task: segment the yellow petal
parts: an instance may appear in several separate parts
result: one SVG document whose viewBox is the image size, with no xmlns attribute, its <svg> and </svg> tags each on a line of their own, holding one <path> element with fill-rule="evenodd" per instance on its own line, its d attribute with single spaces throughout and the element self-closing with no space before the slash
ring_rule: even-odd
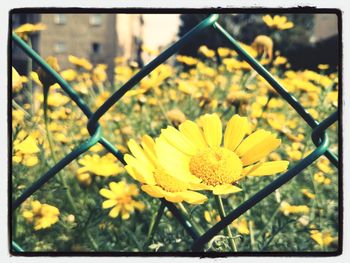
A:
<svg viewBox="0 0 350 263">
<path fill-rule="evenodd" d="M 254 132 L 247 137 L 242 142 L 237 148 L 235 151 L 236 154 L 240 157 L 253 147 L 258 143 L 264 140 L 267 136 L 271 134 L 270 132 L 266 131 L 261 129 Z"/>
<path fill-rule="evenodd" d="M 154 167 L 151 162 L 147 157 L 140 146 L 132 139 L 127 142 L 129 143 L 127 143 L 130 150 L 133 155 L 138 161 L 143 163 L 143 165 L 148 167 L 148 169 L 153 169 Z"/>
<path fill-rule="evenodd" d="M 177 149 L 168 143 L 162 134 L 160 137 L 156 139 L 156 146 L 155 146 L 158 159 L 160 164 L 164 169 L 168 173 L 173 176 L 178 177 L 179 174 L 181 179 L 186 180 L 187 176 L 189 173 L 189 167 L 190 157 Z"/>
<path fill-rule="evenodd" d="M 109 216 L 113 218 L 114 218 L 118 217 L 120 210 L 120 206 L 116 206 L 110 211 Z"/>
<path fill-rule="evenodd" d="M 160 198 L 164 197 L 164 193 L 165 193 L 162 188 L 158 186 L 147 185 L 143 185 L 142 184 L 141 189 L 149 195 L 153 197 Z"/>
<path fill-rule="evenodd" d="M 14 146 L 14 150 L 16 151 L 20 151 L 21 153 L 28 154 L 36 153 L 40 151 L 40 149 L 38 148 L 36 140 L 30 135 L 27 138 L 20 143 Z"/>
<path fill-rule="evenodd" d="M 280 145 L 281 141 L 280 139 L 277 139 L 275 135 L 270 135 L 266 137 L 261 141 L 259 143 L 255 145 L 241 156 L 241 160 L 244 166 L 249 165 L 260 160 L 265 157 L 271 152 L 277 148 Z"/>
<path fill-rule="evenodd" d="M 109 183 L 109 187 L 113 193 L 115 193 L 117 195 L 121 193 L 124 189 L 126 185 L 124 181 L 119 182 L 121 183 L 111 182 Z"/>
<path fill-rule="evenodd" d="M 266 16 L 262 16 L 264 17 L 262 18 L 265 23 L 269 26 L 272 26 L 273 24 L 273 20 L 271 16 L 269 15 L 264 15 Z"/>
<path fill-rule="evenodd" d="M 188 203 L 193 204 L 201 204 L 207 201 L 207 197 L 205 195 L 192 191 L 186 191 L 182 192 L 179 192 L 179 194 L 183 199 L 185 201 Z"/>
<path fill-rule="evenodd" d="M 204 136 L 207 143 L 210 147 L 218 147 L 221 145 L 222 137 L 222 124 L 220 119 L 217 114 L 205 114 L 203 117 L 202 121 L 203 125 Z"/>
<path fill-rule="evenodd" d="M 244 174 L 247 176 L 260 176 L 271 175 L 282 172 L 286 170 L 287 170 L 289 163 L 288 161 L 270 161 L 272 162 L 267 162 L 260 164 L 257 165 L 260 166 L 255 169 L 252 168 L 256 165 L 254 165 L 248 166 L 244 168 L 242 174 Z"/>
<path fill-rule="evenodd" d="M 221 195 L 235 193 L 242 191 L 242 189 L 236 186 L 229 184 L 224 184 L 222 185 L 218 185 L 214 187 L 213 192 L 214 195 Z"/>
<path fill-rule="evenodd" d="M 35 165 L 39 162 L 39 160 L 37 156 L 30 156 L 30 157 L 24 160 L 23 164 L 26 166 L 31 167 Z"/>
<path fill-rule="evenodd" d="M 180 151 L 188 155 L 192 156 L 196 154 L 196 148 L 195 146 L 189 139 L 176 129 L 173 127 L 169 126 L 165 129 L 162 129 L 161 133 L 163 137 L 167 140 L 167 142 Z"/>
<path fill-rule="evenodd" d="M 237 148 L 237 147 L 242 141 L 245 136 L 248 132 L 249 130 L 249 126 L 247 118 L 241 117 L 240 116 L 236 114 L 231 118 L 227 124 L 227 125 L 224 136 L 224 147 L 233 151 Z"/>
<path fill-rule="evenodd" d="M 102 188 L 99 192 L 101 196 L 102 195 L 104 197 L 108 199 L 115 199 L 116 197 L 116 196 L 113 192 L 108 189 L 103 188 L 103 190 Z"/>
<path fill-rule="evenodd" d="M 206 147 L 207 145 L 203 136 L 203 134 L 201 130 L 195 122 L 188 120 L 184 121 L 179 127 L 180 132 L 194 144 L 198 149 L 202 149 Z"/>
<path fill-rule="evenodd" d="M 141 144 L 143 148 L 146 155 L 151 162 L 152 160 L 152 163 L 155 167 L 157 165 L 157 161 L 155 149 L 155 143 L 153 139 L 149 136 L 148 135 L 144 135 L 142 138 L 142 140 Z"/>
<path fill-rule="evenodd" d="M 126 212 L 128 211 L 123 210 L 122 213 L 122 219 L 125 220 L 129 219 L 130 217 L 130 213 Z"/>
<path fill-rule="evenodd" d="M 183 197 L 177 193 L 165 192 L 164 193 L 164 197 L 167 201 L 177 203 L 177 202 L 181 202 L 183 201 Z"/>
<path fill-rule="evenodd" d="M 117 200 L 107 200 L 102 203 L 102 208 L 105 209 L 110 208 L 116 205 L 117 204 Z"/>
<path fill-rule="evenodd" d="M 134 174 L 131 174 L 130 168 L 129 170 L 129 174 L 134 177 L 135 175 L 135 179 L 137 176 L 137 180 L 143 183 L 154 185 L 155 183 L 155 181 L 153 175 L 153 170 L 150 170 L 149 166 L 144 165 L 144 163 L 139 161 L 135 158 L 132 156 L 128 154 L 127 153 L 124 157 L 125 162 L 133 168 Z"/>
</svg>

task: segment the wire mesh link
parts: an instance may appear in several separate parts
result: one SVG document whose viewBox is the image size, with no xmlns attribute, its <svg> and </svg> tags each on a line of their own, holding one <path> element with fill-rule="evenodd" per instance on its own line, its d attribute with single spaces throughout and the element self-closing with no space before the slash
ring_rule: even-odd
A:
<svg viewBox="0 0 350 263">
<path fill-rule="evenodd" d="M 122 98 L 122 96 L 156 68 L 173 55 L 190 40 L 194 38 L 198 33 L 207 28 L 212 27 L 232 44 L 233 49 L 246 61 L 251 65 L 253 69 L 269 83 L 296 111 L 312 129 L 312 139 L 316 147 L 316 149 L 282 175 L 266 186 L 231 212 L 230 212 L 215 225 L 202 235 L 198 234 L 190 221 L 185 218 L 181 212 L 174 204 L 162 199 L 162 201 L 194 241 L 192 247 L 192 251 L 201 251 L 210 240 L 234 220 L 258 203 L 274 191 L 286 183 L 306 168 L 321 156 L 324 155 L 329 159 L 332 164 L 338 168 L 338 157 L 328 149 L 329 143 L 328 137 L 326 133 L 327 128 L 338 120 L 338 110 L 318 124 L 297 100 L 294 96 L 289 93 L 260 63 L 247 53 L 231 35 L 217 22 L 219 15 L 214 14 L 205 19 L 157 57 L 144 67 L 110 97 L 93 113 L 91 111 L 83 100 L 58 73 L 54 70 L 28 45 L 19 37 L 13 32 L 12 37 L 13 41 L 33 60 L 60 85 L 67 94 L 77 105 L 88 118 L 87 127 L 91 137 L 67 155 L 23 192 L 12 204 L 13 211 L 17 208 L 30 196 L 76 158 L 98 142 L 106 149 L 119 159 L 124 164 L 126 164 L 120 151 L 102 136 L 102 130 L 98 122 L 101 117 Z M 14 241 L 11 242 L 13 252 L 24 252 L 24 250 Z"/>
</svg>

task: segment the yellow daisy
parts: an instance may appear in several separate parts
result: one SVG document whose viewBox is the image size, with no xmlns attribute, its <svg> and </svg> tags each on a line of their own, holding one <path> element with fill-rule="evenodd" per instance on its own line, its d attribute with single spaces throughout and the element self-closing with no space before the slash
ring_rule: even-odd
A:
<svg viewBox="0 0 350 263">
<path fill-rule="evenodd" d="M 141 202 L 134 200 L 133 197 L 137 196 L 139 192 L 135 184 L 128 184 L 122 181 L 118 183 L 114 182 L 109 183 L 110 190 L 105 188 L 101 189 L 99 193 L 104 197 L 108 199 L 102 203 L 102 208 L 105 209 L 112 208 L 109 213 L 109 217 L 116 218 L 120 213 L 123 220 L 126 220 L 130 218 L 130 214 L 134 212 L 135 209 L 142 211 L 144 209 L 145 205 Z"/>
<path fill-rule="evenodd" d="M 263 159 L 280 145 L 281 140 L 270 132 L 260 129 L 252 133 L 246 137 L 250 129 L 248 119 L 235 114 L 229 121 L 223 136 L 222 133 L 222 124 L 220 118 L 215 114 L 206 114 L 198 119 L 199 125 L 191 121 L 187 120 L 180 125 L 178 130 L 170 126 L 162 130 L 160 137 L 156 141 L 156 154 L 161 165 L 169 175 L 178 178 L 197 178 L 200 182 L 195 189 L 203 189 L 210 190 L 216 195 L 234 193 L 242 190 L 233 184 L 239 180 L 246 176 L 262 176 L 275 174 L 286 170 L 288 166 L 288 161 L 276 161 L 264 162 Z"/>
<path fill-rule="evenodd" d="M 128 142 L 128 146 L 132 154 L 125 154 L 125 160 L 127 164 L 125 168 L 130 175 L 136 180 L 142 183 L 141 189 L 152 197 L 160 198 L 164 198 L 168 201 L 173 202 L 180 202 L 184 201 L 191 204 L 201 204 L 207 200 L 206 196 L 191 190 L 194 188 L 194 184 L 199 182 L 198 178 L 190 175 L 188 176 L 175 176 L 168 173 L 158 162 L 158 156 L 156 156 L 155 143 L 151 137 L 146 135 L 142 137 L 141 146 L 137 144 L 133 139 Z"/>
</svg>

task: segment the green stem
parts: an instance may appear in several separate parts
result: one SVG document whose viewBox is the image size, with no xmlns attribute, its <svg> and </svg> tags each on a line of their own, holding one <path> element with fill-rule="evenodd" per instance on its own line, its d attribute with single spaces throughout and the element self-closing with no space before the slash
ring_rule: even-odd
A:
<svg viewBox="0 0 350 263">
<path fill-rule="evenodd" d="M 12 98 L 12 103 L 13 107 L 21 111 L 26 115 L 31 116 L 30 113 L 29 113 L 20 105 L 13 99 Z"/>
<path fill-rule="evenodd" d="M 250 236 L 250 240 L 252 251 L 255 251 L 256 249 L 255 243 L 254 230 L 253 223 L 250 219 L 248 223 L 248 224 Z"/>
<path fill-rule="evenodd" d="M 194 226 L 195 231 L 201 235 L 205 232 L 203 230 L 193 219 L 191 222 L 190 218 L 190 215 L 185 207 L 182 203 L 178 203 L 179 208 L 180 208 L 183 213 L 183 214 L 188 221 L 192 223 L 193 228 Z"/>
<path fill-rule="evenodd" d="M 215 198 L 219 212 L 221 218 L 222 218 L 226 217 L 226 215 L 223 204 L 221 197 L 222 196 L 216 195 L 215 194 Z M 229 238 L 231 247 L 234 252 L 237 252 L 237 248 L 232 234 L 231 231 L 230 226 L 228 225 L 225 230 L 226 230 L 226 233 Z"/>
<path fill-rule="evenodd" d="M 44 87 L 44 98 L 43 102 L 44 120 L 45 128 L 49 145 L 51 156 L 55 164 L 57 163 L 57 159 L 56 155 L 54 151 L 53 143 L 51 133 L 48 126 L 49 125 L 48 114 L 47 115 L 48 110 L 48 106 L 47 102 L 48 98 L 48 88 Z M 60 179 L 65 189 L 66 195 L 69 203 L 75 214 L 77 211 L 71 193 L 65 178 L 61 173 L 58 173 Z"/>
<path fill-rule="evenodd" d="M 28 79 L 27 86 L 30 91 L 31 95 L 31 112 L 34 117 L 34 108 L 35 110 L 34 104 L 35 100 L 34 99 L 34 88 L 32 79 L 30 75 L 33 69 L 33 64 L 32 59 L 29 58 L 27 62 L 27 69 Z M 30 36 L 28 36 L 27 44 L 28 44 L 30 48 L 32 48 L 32 44 Z"/>
<path fill-rule="evenodd" d="M 90 232 L 87 230 L 86 231 L 87 236 L 93 247 L 96 252 L 97 250 L 98 252 L 99 248 L 96 242 L 93 237 L 92 237 Z"/>
<path fill-rule="evenodd" d="M 165 208 L 165 202 L 161 201 L 161 203 L 160 205 L 157 213 L 153 215 L 149 228 L 146 241 L 145 242 L 143 247 L 145 248 L 153 239 L 155 232 L 159 224 L 161 218 L 164 212 Z"/>
</svg>

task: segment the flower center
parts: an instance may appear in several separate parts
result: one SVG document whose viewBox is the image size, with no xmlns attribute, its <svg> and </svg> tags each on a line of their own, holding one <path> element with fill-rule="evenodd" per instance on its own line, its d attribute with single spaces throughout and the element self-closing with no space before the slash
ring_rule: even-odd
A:
<svg viewBox="0 0 350 263">
<path fill-rule="evenodd" d="M 167 174 L 163 169 L 157 168 L 154 172 L 154 177 L 157 184 L 165 190 L 169 192 L 177 192 L 184 191 L 188 189 L 188 184 L 179 180 L 174 177 Z"/>
<path fill-rule="evenodd" d="M 201 151 L 199 153 L 192 157 L 189 164 L 190 172 L 194 175 L 203 180 L 203 182 L 209 185 L 213 186 L 225 184 L 230 184 L 237 180 L 240 176 L 242 171 L 242 163 L 238 156 L 234 152 L 222 147 L 217 147 L 215 148 L 208 148 Z"/>
</svg>

